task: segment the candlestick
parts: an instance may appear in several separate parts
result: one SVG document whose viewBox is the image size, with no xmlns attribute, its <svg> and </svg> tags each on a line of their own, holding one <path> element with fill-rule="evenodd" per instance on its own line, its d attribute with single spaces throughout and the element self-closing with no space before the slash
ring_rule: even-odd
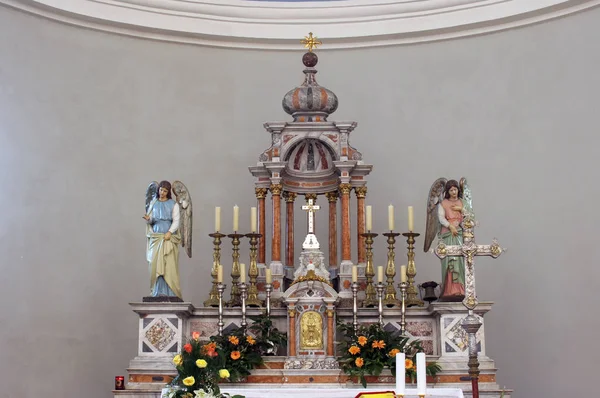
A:
<svg viewBox="0 0 600 398">
<path fill-rule="evenodd" d="M 417 395 L 426 395 L 426 362 L 425 353 L 420 352 L 416 354 L 417 366 Z"/>
<path fill-rule="evenodd" d="M 215 231 L 218 233 L 220 231 L 221 219 L 221 208 L 219 207 L 215 207 Z"/>
<path fill-rule="evenodd" d="M 399 300 L 397 300 L 396 291 L 394 285 L 394 278 L 396 274 L 395 261 L 395 238 L 400 235 L 399 233 L 390 232 L 382 234 L 387 237 L 388 248 L 387 259 L 387 265 L 385 269 L 386 281 L 386 289 L 384 301 L 384 305 L 388 307 L 400 306 Z"/>
<path fill-rule="evenodd" d="M 272 283 L 272 273 L 270 268 L 265 268 L 265 275 L 267 285 Z"/>
<path fill-rule="evenodd" d="M 222 336 L 224 324 L 223 319 L 223 294 L 226 287 L 226 285 L 220 283 L 217 285 L 218 293 L 218 332 L 219 336 Z"/>
<path fill-rule="evenodd" d="M 270 317 L 271 309 L 270 301 L 272 289 L 272 285 L 270 281 L 268 281 L 265 286 L 266 298 L 265 302 L 266 308 L 266 313 L 267 317 Z M 269 280 L 270 278 L 270 268 L 266 270 L 269 271 Z"/>
<path fill-rule="evenodd" d="M 247 290 L 247 286 L 245 282 L 240 282 L 239 287 L 241 298 L 241 310 L 242 312 L 241 327 L 245 330 L 247 326 L 246 315 L 246 308 Z M 241 264 L 241 265 L 245 268 L 245 264 Z"/>
<path fill-rule="evenodd" d="M 377 293 L 378 299 L 378 305 L 379 323 L 382 327 L 384 326 L 383 313 L 383 295 L 385 287 L 385 285 L 380 281 L 379 281 L 376 286 Z"/>
<path fill-rule="evenodd" d="M 406 290 L 407 292 L 408 283 L 406 282 L 401 282 L 399 285 L 401 296 L 400 302 L 401 304 L 401 313 L 400 328 L 400 332 L 401 336 L 405 336 L 406 326 L 406 301 L 407 295 Z"/>
<path fill-rule="evenodd" d="M 407 282 L 407 267 L 406 265 L 402 265 L 400 266 L 401 282 Z"/>
<path fill-rule="evenodd" d="M 362 304 L 363 307 L 373 307 L 377 305 L 376 290 L 373 283 L 373 277 L 375 276 L 375 272 L 373 264 L 373 255 L 372 246 L 374 237 L 378 236 L 379 234 L 367 232 L 369 233 L 360 234 L 365 237 L 366 251 L 366 263 L 365 274 L 366 282 L 365 295 L 365 299 Z"/>
<path fill-rule="evenodd" d="M 240 263 L 240 283 L 246 283 L 246 267 L 244 263 Z"/>
<path fill-rule="evenodd" d="M 394 209 L 393 205 L 390 204 L 388 207 L 388 226 L 390 231 L 393 231 L 394 229 Z"/>
<path fill-rule="evenodd" d="M 417 290 L 414 284 L 415 277 L 417 273 L 414 259 L 415 257 L 414 248 L 415 238 L 421 234 L 412 232 L 411 232 L 401 234 L 406 237 L 407 237 L 408 249 L 407 255 L 408 259 L 407 272 L 407 280 L 408 284 L 407 293 L 407 301 L 406 305 L 409 307 L 414 306 L 424 306 L 424 302 L 418 298 Z"/>
<path fill-rule="evenodd" d="M 231 276 L 232 278 L 231 297 L 230 301 L 226 304 L 230 307 L 239 306 L 241 305 L 240 293 L 238 288 L 240 277 L 239 248 L 240 242 L 240 238 L 245 235 L 235 233 L 233 234 L 229 234 L 228 237 L 232 239 L 232 243 L 233 247 L 232 256 L 233 261 L 232 266 Z"/>
<path fill-rule="evenodd" d="M 358 267 L 356 265 L 352 265 L 352 282 L 357 282 L 358 278 Z"/>
<path fill-rule="evenodd" d="M 378 283 L 382 283 L 383 282 L 384 268 L 383 266 L 378 266 Z"/>
<path fill-rule="evenodd" d="M 412 232 L 414 229 L 414 217 L 413 206 L 408 206 L 408 228 L 409 232 Z"/>
<path fill-rule="evenodd" d="M 358 322 L 357 313 L 358 309 L 357 302 L 358 284 L 357 282 L 353 282 L 351 286 L 353 297 L 353 328 L 355 336 L 357 334 L 358 326 Z"/>
<path fill-rule="evenodd" d="M 257 208 L 255 207 L 251 207 L 251 233 L 256 233 L 257 229 Z"/>
<path fill-rule="evenodd" d="M 245 236 L 249 238 L 250 244 L 250 263 L 248 271 L 249 283 L 248 290 L 247 305 L 250 307 L 258 307 L 262 306 L 262 301 L 258 297 L 257 279 L 259 274 L 257 263 L 257 249 L 258 239 L 263 235 L 255 233 L 250 233 Z"/>
<path fill-rule="evenodd" d="M 366 228 L 369 233 L 372 229 L 372 206 L 368 205 L 370 206 L 366 206 Z"/>
<path fill-rule="evenodd" d="M 400 396 L 404 396 L 405 392 L 405 380 L 406 376 L 405 369 L 405 353 L 401 352 L 396 354 L 396 383 L 395 394 Z"/>
<path fill-rule="evenodd" d="M 212 287 L 209 295 L 209 299 L 205 300 L 203 304 L 206 307 L 214 307 L 218 306 L 218 297 L 217 284 L 223 280 L 218 281 L 218 267 L 217 267 L 220 263 L 220 252 L 221 238 L 225 237 L 225 235 L 218 232 L 213 233 L 208 235 L 213 238 L 213 265 L 211 271 Z"/>
<path fill-rule="evenodd" d="M 236 234 L 239 229 L 239 208 L 236 204 L 233 208 L 233 230 Z"/>
</svg>

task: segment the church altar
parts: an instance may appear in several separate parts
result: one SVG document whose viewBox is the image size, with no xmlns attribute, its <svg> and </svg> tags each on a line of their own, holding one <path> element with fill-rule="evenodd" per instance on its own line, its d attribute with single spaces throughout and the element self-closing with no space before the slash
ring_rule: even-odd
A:
<svg viewBox="0 0 600 398">
<path fill-rule="evenodd" d="M 394 233 L 393 209 L 390 205 L 389 230 L 382 234 L 388 245 L 386 267 L 374 267 L 372 242 L 379 234 L 372 232 L 371 207 L 366 205 L 367 179 L 373 166 L 364 162 L 361 153 L 349 144 L 349 137 L 357 122 L 331 122 L 327 119 L 338 107 L 337 95 L 315 82 L 317 56 L 312 50 L 316 43 L 311 34 L 307 39 L 308 52 L 303 55 L 305 82 L 284 96 L 283 109 L 294 118 L 292 122 L 267 122 L 264 127 L 271 135 L 271 146 L 260 155 L 257 165 L 248 168 L 253 177 L 257 208 L 252 208 L 250 233 L 239 233 L 238 208 L 234 208 L 233 233 L 221 233 L 220 208 L 216 209 L 215 232 L 210 234 L 214 247 L 213 254 L 203 253 L 203 264 L 210 263 L 211 288 L 201 306 L 174 296 L 145 297 L 142 302 L 129 303 L 138 317 L 138 355 L 130 361 L 125 390 L 114 391 L 114 397 L 159 397 L 163 388 L 178 374 L 172 361 L 193 333 L 205 340 L 247 325 L 248 319 L 266 313 L 276 327 L 287 334 L 287 346 L 278 347 L 277 355 L 264 357 L 265 362 L 239 383 L 221 386 L 223 392 L 241 394 L 248 398 L 289 397 L 313 395 L 323 398 L 354 397 L 360 392 L 391 390 L 396 379 L 388 370 L 369 380 L 367 389 L 360 388 L 355 378 L 346 375 L 338 365 L 336 346 L 344 337 L 335 326 L 339 321 L 353 326 L 378 323 L 385 331 L 419 341 L 428 361 L 437 363 L 442 370 L 434 376 L 426 376 L 427 396 L 456 397 L 471 396 L 472 355 L 477 358 L 479 394 L 492 398 L 510 398 L 510 391 L 501 390 L 496 382 L 496 365 L 486 354 L 484 317 L 491 309 L 493 302 L 478 302 L 473 294 L 466 305 L 459 300 L 439 301 L 431 297 L 426 302 L 420 297 L 414 253 L 417 233 L 413 232 L 413 215 L 409 207 L 409 233 Z M 296 255 L 294 214 L 297 207 L 308 223 L 300 253 Z M 407 266 L 400 267 L 400 279 L 396 275 L 396 244 L 405 236 L 407 245 Z M 321 246 L 316 226 L 318 212 L 328 209 L 328 219 L 323 224 L 328 236 L 326 245 Z M 229 249 L 226 239 L 231 239 L 231 279 L 223 280 L 223 251 Z M 247 237 L 250 247 L 249 268 L 241 263 L 239 250 Z M 438 257 L 462 255 L 456 246 L 438 246 Z M 267 231 L 267 195 L 271 192 L 271 231 Z M 316 205 L 319 195 L 327 199 L 328 206 Z M 498 246 L 481 246 L 499 256 Z M 300 194 L 306 199 L 303 206 L 294 206 Z M 188 229 L 187 250 L 191 256 L 191 235 Z M 466 284 L 474 287 L 474 278 L 469 273 Z M 409 384 L 406 397 L 417 396 Z M 470 322 L 478 324 L 468 332 L 464 325 Z M 483 254 L 475 247 L 468 258 Z M 356 203 L 350 207 L 352 190 L 356 195 Z M 268 237 L 271 251 L 269 259 L 266 252 Z M 351 232 L 353 223 L 357 227 L 353 238 Z M 282 245 L 282 230 L 285 224 L 285 239 Z M 355 248 L 356 262 L 351 258 Z"/>
</svg>

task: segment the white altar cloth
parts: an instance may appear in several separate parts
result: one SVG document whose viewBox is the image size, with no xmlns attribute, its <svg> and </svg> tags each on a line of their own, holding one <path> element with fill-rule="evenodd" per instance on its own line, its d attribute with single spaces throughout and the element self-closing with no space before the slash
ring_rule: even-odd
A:
<svg viewBox="0 0 600 398">
<path fill-rule="evenodd" d="M 308 397 L 315 398 L 353 398 L 362 392 L 390 391 L 394 388 L 369 388 L 365 389 L 359 388 L 306 388 L 302 387 L 294 388 L 246 388 L 242 389 L 232 388 L 227 388 L 227 386 L 221 386 L 222 393 L 227 393 L 233 395 L 237 394 L 245 396 L 247 398 L 304 398 Z M 428 388 L 426 397 L 447 398 L 464 398 L 462 390 L 457 388 Z M 417 389 L 406 389 L 405 394 L 405 398 L 418 398 Z"/>
</svg>

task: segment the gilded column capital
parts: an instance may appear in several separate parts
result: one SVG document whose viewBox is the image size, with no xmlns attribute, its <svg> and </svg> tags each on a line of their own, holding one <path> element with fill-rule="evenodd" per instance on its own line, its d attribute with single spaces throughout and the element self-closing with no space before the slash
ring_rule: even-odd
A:
<svg viewBox="0 0 600 398">
<path fill-rule="evenodd" d="M 295 308 L 288 308 L 288 314 L 290 318 L 294 318 L 295 316 L 296 311 Z"/>
<path fill-rule="evenodd" d="M 335 313 L 336 312 L 332 309 L 327 309 L 326 312 L 328 318 L 333 318 L 333 317 Z"/>
<path fill-rule="evenodd" d="M 347 183 L 343 183 L 339 185 L 339 191 L 344 195 L 345 195 L 349 194 L 352 189 L 352 188 L 351 184 Z"/>
<path fill-rule="evenodd" d="M 283 197 L 284 197 L 286 202 L 289 203 L 293 203 L 297 197 L 297 193 L 285 191 L 284 193 L 283 191 Z"/>
<path fill-rule="evenodd" d="M 330 203 L 335 203 L 339 197 L 339 193 L 336 191 L 332 191 L 334 192 L 329 192 L 325 194 L 325 195 Z"/>
<path fill-rule="evenodd" d="M 274 195 L 281 195 L 283 188 L 282 184 L 271 184 L 270 186 L 270 190 L 273 196 Z"/>
<path fill-rule="evenodd" d="M 305 196 L 305 200 L 308 202 L 309 199 L 313 199 L 313 201 L 316 201 L 317 199 L 317 194 L 315 193 L 306 193 Z"/>
<path fill-rule="evenodd" d="M 255 188 L 255 194 L 257 199 L 265 199 L 268 191 L 268 188 Z"/>
<path fill-rule="evenodd" d="M 356 197 L 359 198 L 363 199 L 366 197 L 367 191 L 367 187 L 365 186 L 358 186 L 360 187 L 355 187 L 355 189 Z"/>
</svg>

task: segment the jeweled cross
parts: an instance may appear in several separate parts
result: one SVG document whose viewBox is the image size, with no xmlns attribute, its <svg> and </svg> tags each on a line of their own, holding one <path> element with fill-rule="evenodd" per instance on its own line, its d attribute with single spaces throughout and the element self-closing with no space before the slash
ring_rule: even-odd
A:
<svg viewBox="0 0 600 398">
<path fill-rule="evenodd" d="M 320 207 L 319 205 L 315 205 L 312 198 L 308 200 L 308 204 L 302 206 L 302 209 L 307 211 L 308 213 L 308 234 L 314 234 L 314 213 L 321 208 Z"/>
</svg>

